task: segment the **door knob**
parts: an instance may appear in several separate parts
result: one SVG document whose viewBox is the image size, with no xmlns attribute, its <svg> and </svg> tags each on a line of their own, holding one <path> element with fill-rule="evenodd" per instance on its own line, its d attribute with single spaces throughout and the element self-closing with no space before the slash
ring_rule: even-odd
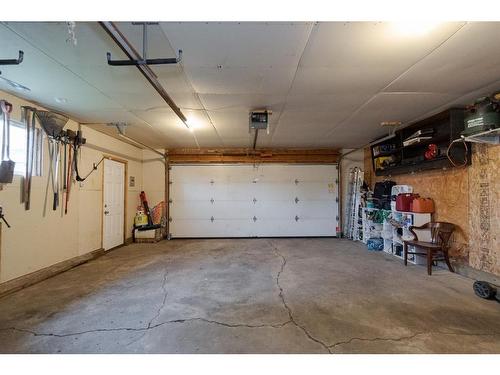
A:
<svg viewBox="0 0 500 375">
<path fill-rule="evenodd" d="M 109 211 L 105 210 L 104 213 L 106 215 L 110 214 L 109 213 Z"/>
</svg>

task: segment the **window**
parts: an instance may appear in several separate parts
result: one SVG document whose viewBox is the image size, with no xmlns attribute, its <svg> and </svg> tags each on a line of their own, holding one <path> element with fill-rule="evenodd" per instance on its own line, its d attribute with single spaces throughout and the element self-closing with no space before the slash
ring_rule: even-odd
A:
<svg viewBox="0 0 500 375">
<path fill-rule="evenodd" d="M 24 176 L 26 172 L 26 148 L 27 136 L 25 124 L 11 119 L 10 122 L 10 159 L 15 162 L 14 174 Z M 37 128 L 35 132 L 35 145 L 33 165 L 33 176 L 42 176 L 43 146 L 43 137 L 42 130 Z M 0 145 L 2 141 L 2 133 L 0 130 Z"/>
</svg>

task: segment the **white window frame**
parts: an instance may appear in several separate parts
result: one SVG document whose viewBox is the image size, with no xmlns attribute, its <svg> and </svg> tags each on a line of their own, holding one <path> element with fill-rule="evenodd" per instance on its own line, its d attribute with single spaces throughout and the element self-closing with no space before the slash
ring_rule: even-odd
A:
<svg viewBox="0 0 500 375">
<path fill-rule="evenodd" d="M 44 145 L 44 139 L 43 130 L 37 127 L 35 131 L 35 148 L 33 166 L 33 176 L 43 176 Z M 12 119 L 10 119 L 11 134 L 10 135 L 12 140 L 12 129 L 15 128 L 24 130 L 24 141 L 26 144 L 26 126 L 23 122 Z M 11 149 L 11 158 L 16 164 L 22 162 L 25 166 L 26 160 L 26 147 L 24 147 L 24 156 L 22 161 L 16 160 L 12 157 L 12 146 Z M 14 175 L 21 176 L 25 176 L 26 172 L 24 168 L 22 171 L 15 167 Z M 1 133 L 0 135 L 0 142 L 1 140 Z"/>
</svg>

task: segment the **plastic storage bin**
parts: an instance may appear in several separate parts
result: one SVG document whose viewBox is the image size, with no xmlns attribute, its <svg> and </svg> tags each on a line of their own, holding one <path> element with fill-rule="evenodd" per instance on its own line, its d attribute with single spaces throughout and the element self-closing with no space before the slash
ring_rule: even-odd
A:
<svg viewBox="0 0 500 375">
<path fill-rule="evenodd" d="M 384 242 L 382 238 L 372 238 L 367 240 L 367 246 L 368 250 L 373 251 L 382 251 L 384 248 Z"/>
</svg>

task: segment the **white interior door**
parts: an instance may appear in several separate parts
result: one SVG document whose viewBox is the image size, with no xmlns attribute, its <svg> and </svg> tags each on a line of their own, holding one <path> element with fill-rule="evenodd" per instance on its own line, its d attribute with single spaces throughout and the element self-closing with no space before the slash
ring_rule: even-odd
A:
<svg viewBox="0 0 500 375">
<path fill-rule="evenodd" d="M 272 237 L 335 236 L 338 231 L 338 173 L 336 165 L 298 165 L 268 164 L 256 166 L 255 165 L 173 165 L 170 174 L 171 178 L 170 193 L 170 236 L 175 237 Z"/>
<path fill-rule="evenodd" d="M 124 205 L 125 183 L 125 166 L 123 163 L 107 159 L 104 160 L 103 206 L 103 249 L 108 250 L 124 243 L 124 221 L 125 215 Z"/>
</svg>

